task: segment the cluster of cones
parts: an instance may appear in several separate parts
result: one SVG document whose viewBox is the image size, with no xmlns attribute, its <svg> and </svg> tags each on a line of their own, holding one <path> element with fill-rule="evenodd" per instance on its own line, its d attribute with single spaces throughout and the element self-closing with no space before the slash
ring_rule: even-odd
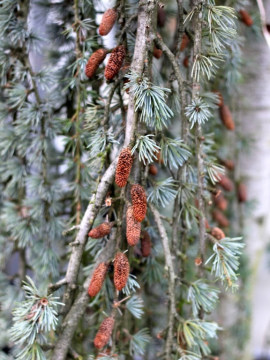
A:
<svg viewBox="0 0 270 360">
<path fill-rule="evenodd" d="M 143 257 L 149 257 L 151 250 L 151 239 L 147 231 L 141 232 L 141 223 L 145 218 L 147 210 L 147 200 L 144 188 L 139 184 L 132 184 L 130 187 L 130 193 L 131 203 L 127 206 L 126 215 L 126 235 L 128 246 L 136 246 L 141 239 L 141 253 Z M 115 182 L 120 188 L 124 188 L 127 184 L 132 167 L 133 159 L 130 148 L 129 147 L 122 149 L 119 156 L 115 176 Z M 127 283 L 130 271 L 130 267 L 128 259 L 125 253 L 121 252 L 117 252 L 114 259 L 114 286 L 119 291 L 125 287 Z M 100 291 L 104 283 L 109 266 L 109 263 L 101 262 L 95 269 L 92 276 L 88 290 L 89 297 L 95 297 Z M 97 349 L 102 349 L 109 341 L 114 325 L 114 314 L 108 317 L 102 322 L 94 340 L 94 344 Z M 110 234 L 113 224 L 109 222 L 104 222 L 90 231 L 88 235 L 92 238 L 99 239 Z"/>
</svg>

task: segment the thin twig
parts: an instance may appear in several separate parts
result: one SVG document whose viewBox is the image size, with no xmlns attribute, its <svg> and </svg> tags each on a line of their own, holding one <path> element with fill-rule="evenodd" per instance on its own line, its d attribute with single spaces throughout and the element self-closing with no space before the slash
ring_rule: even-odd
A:
<svg viewBox="0 0 270 360">
<path fill-rule="evenodd" d="M 157 225 L 158 229 L 161 239 L 163 247 L 166 265 L 168 269 L 169 275 L 169 294 L 170 304 L 169 311 L 168 328 L 168 332 L 166 340 L 165 350 L 166 356 L 166 360 L 171 360 L 171 352 L 173 341 L 174 320 L 176 315 L 175 298 L 175 282 L 176 278 L 173 265 L 172 255 L 170 249 L 169 240 L 167 235 L 166 230 L 163 224 L 158 210 L 152 205 L 149 206 L 154 216 L 154 219 Z"/>
</svg>

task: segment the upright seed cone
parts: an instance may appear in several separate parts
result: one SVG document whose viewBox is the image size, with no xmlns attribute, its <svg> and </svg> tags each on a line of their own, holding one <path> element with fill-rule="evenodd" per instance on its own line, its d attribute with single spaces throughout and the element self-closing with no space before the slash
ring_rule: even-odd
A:
<svg viewBox="0 0 270 360">
<path fill-rule="evenodd" d="M 102 19 L 99 28 L 99 34 L 102 36 L 104 36 L 108 34 L 111 30 L 117 18 L 117 12 L 113 9 L 109 9 L 103 14 Z"/>
<path fill-rule="evenodd" d="M 151 239 L 149 233 L 146 231 L 144 231 L 143 234 L 141 241 L 141 248 L 142 256 L 144 257 L 148 257 L 150 255 L 151 251 Z"/>
<path fill-rule="evenodd" d="M 98 239 L 110 234 L 111 228 L 111 224 L 107 222 L 105 222 L 94 228 L 88 233 L 89 238 L 90 237 L 96 239 Z"/>
<path fill-rule="evenodd" d="M 144 188 L 140 185 L 138 184 L 134 184 L 131 189 L 131 194 L 133 209 L 133 214 L 135 219 L 140 222 L 143 221 L 146 215 L 147 209 L 147 200 Z"/>
<path fill-rule="evenodd" d="M 212 236 L 216 238 L 217 240 L 221 240 L 221 239 L 225 238 L 225 234 L 224 233 L 220 228 L 216 227 L 214 227 L 211 231 Z"/>
<path fill-rule="evenodd" d="M 125 58 L 126 53 L 125 48 L 123 45 L 119 45 L 113 50 L 111 54 L 105 69 L 105 78 L 108 80 L 112 80 L 118 73 L 121 68 L 122 65 Z"/>
<path fill-rule="evenodd" d="M 94 340 L 94 346 L 98 349 L 100 349 L 104 347 L 108 342 L 111 336 L 113 330 L 114 324 L 114 319 L 113 317 L 109 317 L 105 319 L 104 319 L 100 326 L 98 331 Z"/>
<path fill-rule="evenodd" d="M 162 52 L 163 53 L 161 49 L 159 49 L 156 47 L 154 47 L 153 54 L 154 57 L 158 59 L 162 56 Z"/>
<path fill-rule="evenodd" d="M 238 186 L 237 189 L 238 200 L 240 203 L 248 201 L 247 200 L 247 188 L 245 184 L 241 182 Z"/>
<path fill-rule="evenodd" d="M 107 52 L 105 49 L 98 49 L 91 55 L 88 61 L 85 69 L 85 73 L 86 75 L 89 79 L 93 77 L 97 70 L 100 64 L 102 63 L 106 56 Z"/>
<path fill-rule="evenodd" d="M 224 214 L 220 211 L 216 209 L 213 212 L 213 217 L 215 221 L 220 225 L 218 226 L 224 227 L 228 227 L 229 225 L 229 221 Z"/>
<path fill-rule="evenodd" d="M 253 25 L 253 20 L 250 15 L 246 10 L 242 9 L 239 12 L 241 20 L 245 25 L 249 27 Z"/>
<path fill-rule="evenodd" d="M 117 290 L 122 290 L 125 286 L 127 282 L 129 275 L 130 268 L 128 259 L 126 255 L 120 252 L 118 252 L 115 257 L 114 266 L 114 284 Z"/>
<path fill-rule="evenodd" d="M 88 291 L 89 296 L 93 297 L 97 295 L 101 289 L 103 285 L 106 275 L 108 267 L 108 266 L 106 263 L 102 262 L 96 268 L 92 276 L 91 281 L 89 286 Z"/>
<path fill-rule="evenodd" d="M 225 175 L 221 174 L 219 174 L 219 178 L 220 178 L 219 182 L 220 186 L 222 186 L 223 189 L 227 191 L 232 191 L 234 187 L 233 183 L 230 179 L 230 178 Z"/>
<path fill-rule="evenodd" d="M 152 176 L 156 176 L 158 173 L 158 169 L 156 165 L 152 164 L 149 166 L 149 172 Z"/>
<path fill-rule="evenodd" d="M 185 33 L 184 33 L 181 43 L 180 47 L 180 51 L 184 51 L 182 50 L 186 49 L 187 45 L 188 45 L 190 40 L 189 39 L 188 35 Z"/>
<path fill-rule="evenodd" d="M 159 7 L 158 9 L 157 18 L 157 22 L 159 27 L 164 27 L 166 20 L 166 13 L 163 7 Z"/>
<path fill-rule="evenodd" d="M 232 131 L 235 129 L 235 125 L 234 121 L 232 117 L 232 115 L 228 106 L 224 104 L 220 107 L 220 114 L 221 120 L 224 125 L 227 129 Z"/>
<path fill-rule="evenodd" d="M 141 223 L 135 220 L 133 213 L 133 207 L 131 206 L 129 206 L 126 213 L 126 233 L 127 241 L 130 246 L 135 246 L 138 242 L 140 238 L 141 228 Z"/>
<path fill-rule="evenodd" d="M 116 169 L 115 180 L 116 184 L 120 187 L 124 187 L 126 185 L 128 178 L 129 177 L 133 162 L 133 156 L 132 156 L 130 148 L 124 148 L 120 153 Z"/>
<path fill-rule="evenodd" d="M 228 206 L 228 202 L 222 193 L 220 192 L 218 195 L 214 196 L 214 200 L 215 204 L 220 210 L 224 211 L 226 210 Z"/>
</svg>

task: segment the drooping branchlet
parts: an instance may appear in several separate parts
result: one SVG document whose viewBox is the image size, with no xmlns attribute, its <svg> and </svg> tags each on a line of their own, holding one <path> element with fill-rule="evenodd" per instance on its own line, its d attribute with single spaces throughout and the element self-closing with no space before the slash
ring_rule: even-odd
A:
<svg viewBox="0 0 270 360">
<path fill-rule="evenodd" d="M 144 257 L 148 257 L 150 255 L 151 251 L 151 239 L 149 233 L 146 231 L 144 231 L 142 235 L 141 242 L 141 248 L 142 256 Z"/>
<path fill-rule="evenodd" d="M 126 184 L 132 167 L 133 161 L 133 156 L 132 156 L 130 148 L 126 148 L 122 149 L 122 150 L 119 157 L 116 169 L 115 180 L 116 184 L 120 187 L 124 187 Z"/>
<path fill-rule="evenodd" d="M 232 116 L 231 112 L 228 106 L 224 104 L 220 107 L 220 114 L 221 120 L 225 127 L 229 130 L 233 131 L 235 128 L 235 124 L 233 119 Z"/>
<path fill-rule="evenodd" d="M 99 28 L 99 33 L 101 36 L 105 36 L 106 35 L 110 32 L 117 18 L 117 14 L 116 10 L 112 9 L 109 9 L 103 14 L 102 19 Z"/>
<path fill-rule="evenodd" d="M 108 343 L 112 333 L 114 325 L 114 318 L 112 317 L 106 317 L 108 318 L 104 319 L 100 326 L 98 331 L 94 340 L 94 345 L 97 349 L 101 349 L 102 348 Z"/>
<path fill-rule="evenodd" d="M 85 72 L 86 75 L 89 79 L 93 77 L 97 70 L 100 64 L 102 63 L 106 56 L 107 52 L 105 49 L 98 49 L 91 55 L 86 65 Z"/>
<path fill-rule="evenodd" d="M 134 207 L 130 206 L 127 208 L 126 217 L 126 233 L 127 241 L 130 246 L 135 246 L 138 242 L 140 238 L 141 228 L 141 223 L 137 221 L 134 217 L 133 212 L 133 208 Z"/>
<path fill-rule="evenodd" d="M 88 292 L 89 296 L 93 297 L 97 295 L 101 289 L 105 279 L 108 267 L 108 266 L 106 263 L 102 262 L 96 268 L 93 273 L 88 290 Z"/>
<path fill-rule="evenodd" d="M 126 255 L 120 252 L 118 252 L 115 257 L 114 266 L 114 284 L 117 290 L 122 290 L 125 286 L 127 282 L 129 275 L 130 268 L 128 259 Z"/>
<path fill-rule="evenodd" d="M 125 58 L 126 53 L 125 48 L 123 45 L 120 45 L 113 49 L 107 64 L 105 68 L 105 78 L 108 80 L 112 80 L 118 73 L 121 68 L 122 65 Z"/>
<path fill-rule="evenodd" d="M 133 209 L 133 214 L 135 219 L 140 222 L 143 221 L 146 215 L 147 209 L 147 201 L 146 194 L 144 189 L 141 185 L 137 184 L 134 184 L 131 189 L 131 194 Z"/>
<path fill-rule="evenodd" d="M 217 240 L 221 240 L 221 239 L 225 238 L 225 234 L 224 233 L 220 228 L 216 227 L 214 227 L 211 231 L 211 235 L 217 239 Z"/>
<path fill-rule="evenodd" d="M 94 228 L 88 233 L 89 238 L 90 237 L 96 239 L 98 239 L 110 234 L 111 229 L 112 225 L 110 223 L 106 222 L 105 222 Z"/>
</svg>

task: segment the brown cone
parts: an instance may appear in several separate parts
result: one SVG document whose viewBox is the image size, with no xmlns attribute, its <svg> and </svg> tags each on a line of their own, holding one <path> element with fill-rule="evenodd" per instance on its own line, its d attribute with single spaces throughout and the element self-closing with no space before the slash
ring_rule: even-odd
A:
<svg viewBox="0 0 270 360">
<path fill-rule="evenodd" d="M 215 195 L 214 198 L 214 202 L 217 207 L 221 210 L 224 211 L 226 210 L 228 206 L 228 202 L 227 200 L 222 193 L 223 192 L 219 192 L 219 194 Z"/>
<path fill-rule="evenodd" d="M 152 176 L 156 176 L 158 173 L 158 168 L 153 164 L 152 163 L 149 167 L 149 172 Z"/>
<path fill-rule="evenodd" d="M 212 236 L 216 238 L 217 240 L 221 240 L 221 239 L 225 238 L 225 234 L 224 233 L 220 228 L 216 227 L 214 227 L 211 231 Z"/>
<path fill-rule="evenodd" d="M 126 233 L 127 241 L 130 246 L 135 246 L 138 242 L 140 238 L 141 228 L 141 223 L 135 220 L 133 213 L 133 207 L 131 206 L 129 206 L 126 213 Z"/>
<path fill-rule="evenodd" d="M 164 27 L 166 20 L 166 13 L 163 7 L 159 7 L 157 17 L 157 22 L 159 27 Z"/>
<path fill-rule="evenodd" d="M 125 58 L 126 53 L 125 48 L 123 45 L 120 45 L 113 49 L 107 64 L 105 68 L 105 78 L 108 80 L 112 80 L 118 73 L 121 68 L 122 65 Z"/>
<path fill-rule="evenodd" d="M 224 125 L 227 129 L 232 131 L 235 129 L 235 125 L 234 121 L 232 117 L 232 115 L 228 106 L 224 104 L 220 107 L 220 114 L 221 120 Z"/>
<path fill-rule="evenodd" d="M 149 233 L 146 231 L 144 231 L 143 234 L 141 241 L 141 248 L 142 256 L 144 257 L 148 257 L 150 255 L 151 251 L 151 239 Z"/>
<path fill-rule="evenodd" d="M 247 11 L 243 9 L 242 8 L 239 12 L 241 20 L 245 25 L 249 27 L 253 25 L 253 20 Z"/>
<path fill-rule="evenodd" d="M 180 51 L 184 51 L 182 50 L 186 49 L 187 45 L 188 45 L 190 40 L 189 39 L 188 35 L 185 33 L 184 33 L 180 47 Z"/>
<path fill-rule="evenodd" d="M 142 222 L 144 219 L 146 215 L 147 209 L 147 201 L 146 194 L 144 189 L 141 185 L 137 184 L 134 184 L 131 189 L 131 194 L 133 209 L 133 213 L 134 217 L 137 221 Z"/>
<path fill-rule="evenodd" d="M 218 226 L 224 227 L 228 227 L 229 225 L 229 221 L 226 217 L 221 211 L 216 209 L 216 210 L 213 211 L 213 217 L 215 221 L 220 225 Z"/>
<path fill-rule="evenodd" d="M 115 180 L 116 184 L 120 187 L 124 187 L 126 185 L 128 178 L 129 177 L 133 162 L 133 156 L 132 156 L 130 148 L 124 148 L 120 153 L 116 169 Z"/>
<path fill-rule="evenodd" d="M 158 59 L 161 57 L 163 52 L 162 51 L 162 50 L 155 47 L 154 46 L 153 55 L 154 57 Z"/>
<path fill-rule="evenodd" d="M 88 292 L 89 296 L 93 297 L 97 295 L 101 289 L 105 279 L 108 267 L 108 266 L 106 263 L 102 262 L 96 268 L 93 273 L 90 284 L 88 290 Z"/>
<path fill-rule="evenodd" d="M 120 252 L 118 252 L 115 257 L 114 266 L 114 284 L 117 290 L 119 290 L 119 291 L 124 288 L 127 282 L 129 275 L 130 268 L 128 259 L 126 255 Z"/>
<path fill-rule="evenodd" d="M 99 34 L 102 36 L 104 36 L 108 34 L 111 30 L 117 18 L 117 12 L 113 9 L 109 9 L 103 14 L 102 19 L 99 28 Z"/>
<path fill-rule="evenodd" d="M 89 238 L 90 237 L 96 239 L 103 238 L 105 236 L 110 234 L 111 228 L 111 224 L 107 222 L 105 222 L 94 228 L 88 233 Z"/>
<path fill-rule="evenodd" d="M 99 49 L 93 53 L 90 57 L 88 61 L 85 69 L 85 73 L 86 75 L 89 79 L 93 77 L 99 66 L 102 63 L 106 56 L 107 52 L 105 49 Z"/>
<path fill-rule="evenodd" d="M 227 191 L 232 191 L 234 187 L 233 183 L 230 179 L 230 178 L 225 175 L 221 174 L 219 174 L 219 178 L 220 178 L 219 182 L 220 186 L 222 186 L 223 189 Z"/>
<path fill-rule="evenodd" d="M 189 64 L 189 58 L 190 57 L 186 56 L 183 61 L 183 66 L 187 68 L 188 68 Z"/>
<path fill-rule="evenodd" d="M 225 159 L 226 160 L 222 160 L 221 163 L 229 170 L 234 170 L 235 166 L 235 164 L 233 160 Z"/>
<path fill-rule="evenodd" d="M 113 330 L 114 324 L 114 319 L 113 317 L 109 317 L 105 319 L 104 319 L 100 326 L 98 331 L 94 340 L 94 346 L 98 349 L 100 349 L 104 347 L 108 342 L 111 336 Z"/>
<path fill-rule="evenodd" d="M 247 200 L 247 188 L 245 184 L 241 182 L 242 183 L 239 183 L 237 190 L 238 196 L 238 200 L 241 204 L 241 202 L 246 202 Z"/>
<path fill-rule="evenodd" d="M 161 151 L 160 150 L 155 153 L 156 158 L 153 160 L 156 162 L 162 164 L 164 163 L 161 155 Z"/>
</svg>

